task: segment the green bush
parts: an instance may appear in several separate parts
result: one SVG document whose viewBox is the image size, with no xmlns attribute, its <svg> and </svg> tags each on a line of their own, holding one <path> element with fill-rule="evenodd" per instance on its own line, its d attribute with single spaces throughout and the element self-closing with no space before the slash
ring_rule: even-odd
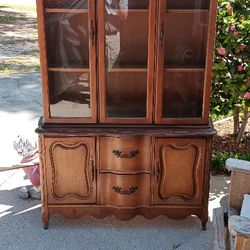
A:
<svg viewBox="0 0 250 250">
<path fill-rule="evenodd" d="M 211 103 L 211 113 L 217 115 L 226 115 L 238 105 L 244 106 L 247 98 L 243 99 L 245 94 L 250 91 L 250 0 L 233 0 L 231 1 L 219 0 L 218 6 L 217 25 L 217 34 L 213 70 L 213 91 Z"/>
<path fill-rule="evenodd" d="M 226 174 L 229 174 L 229 172 L 225 167 L 225 161 L 229 158 L 233 158 L 250 161 L 250 153 L 246 154 L 233 154 L 227 153 L 215 152 L 212 156 L 212 170 L 218 172 Z"/>
</svg>

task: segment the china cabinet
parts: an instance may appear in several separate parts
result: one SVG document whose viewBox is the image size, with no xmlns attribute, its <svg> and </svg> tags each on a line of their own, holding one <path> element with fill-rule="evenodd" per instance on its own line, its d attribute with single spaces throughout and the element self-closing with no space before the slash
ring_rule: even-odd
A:
<svg viewBox="0 0 250 250">
<path fill-rule="evenodd" d="M 130 219 L 137 215 L 152 218 L 161 215 L 179 219 L 196 214 L 200 219 L 204 229 L 208 218 L 208 209 L 209 175 L 212 137 L 215 132 L 208 116 L 211 86 L 211 75 L 216 17 L 216 0 L 46 0 L 37 0 L 38 23 L 44 114 L 38 126 L 42 191 L 42 217 L 44 228 L 48 228 L 49 221 L 53 214 L 60 213 L 72 219 L 88 214 L 101 218 L 112 214 L 121 219 Z"/>
</svg>

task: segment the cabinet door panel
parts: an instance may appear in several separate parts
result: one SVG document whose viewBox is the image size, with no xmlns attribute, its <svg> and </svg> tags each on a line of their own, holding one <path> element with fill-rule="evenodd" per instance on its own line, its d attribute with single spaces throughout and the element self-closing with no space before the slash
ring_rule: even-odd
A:
<svg viewBox="0 0 250 250">
<path fill-rule="evenodd" d="M 173 138 L 169 139 L 156 139 L 156 153 L 156 182 L 154 196 L 154 204 L 180 205 L 184 204 L 197 205 L 202 205 L 203 182 L 206 139 L 192 139 L 194 138 L 178 139 Z"/>
<path fill-rule="evenodd" d="M 79 9 L 84 9 L 88 8 L 88 0 L 45 0 L 45 7 L 48 8 L 62 8 Z"/>
<path fill-rule="evenodd" d="M 58 139 L 47 138 L 45 143 L 47 151 L 46 152 L 47 179 L 48 191 L 49 189 L 48 199 L 49 203 L 95 203 L 96 199 L 96 180 L 95 172 L 96 174 L 95 163 L 95 138 L 56 138 Z"/>
<path fill-rule="evenodd" d="M 98 22 L 99 40 L 99 67 L 100 73 L 99 77 L 100 87 L 100 121 L 104 123 L 148 123 L 152 122 L 153 84 L 154 56 L 154 42 L 155 36 L 154 32 L 155 26 L 155 13 L 156 5 L 155 1 L 116 1 L 102 0 L 98 2 L 100 13 Z"/>
<path fill-rule="evenodd" d="M 96 101 L 96 38 L 95 2 L 86 0 L 74 1 L 65 0 L 61 1 L 44 0 L 45 7 L 44 14 L 40 19 L 39 26 L 44 25 L 43 30 L 40 34 L 40 40 L 42 51 L 45 55 L 42 55 L 45 62 L 42 68 L 46 77 L 44 80 L 47 84 L 44 88 L 45 110 L 45 121 L 55 123 L 61 122 L 66 123 L 91 123 L 96 122 L 97 118 Z M 46 42 L 43 46 L 43 41 Z"/>
<path fill-rule="evenodd" d="M 158 41 L 156 87 L 156 123 L 161 124 L 204 124 L 208 123 L 209 104 L 211 80 L 212 52 L 213 40 L 215 26 L 215 17 L 216 3 L 210 3 L 210 0 L 198 0 L 172 1 L 160 0 L 160 7 L 158 33 Z"/>
</svg>

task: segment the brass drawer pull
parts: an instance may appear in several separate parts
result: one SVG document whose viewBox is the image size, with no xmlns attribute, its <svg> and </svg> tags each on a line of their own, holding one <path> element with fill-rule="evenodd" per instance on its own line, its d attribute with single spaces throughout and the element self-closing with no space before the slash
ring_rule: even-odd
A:
<svg viewBox="0 0 250 250">
<path fill-rule="evenodd" d="M 118 158 L 132 158 L 136 157 L 139 153 L 139 150 L 132 150 L 128 152 L 123 153 L 122 151 L 118 150 L 113 150 L 112 153 Z"/>
<path fill-rule="evenodd" d="M 130 187 L 127 191 L 123 191 L 121 187 L 117 186 L 113 186 L 112 190 L 113 189 L 116 193 L 123 195 L 129 195 L 135 193 L 138 189 L 138 187 L 133 187 L 135 186 Z"/>
</svg>

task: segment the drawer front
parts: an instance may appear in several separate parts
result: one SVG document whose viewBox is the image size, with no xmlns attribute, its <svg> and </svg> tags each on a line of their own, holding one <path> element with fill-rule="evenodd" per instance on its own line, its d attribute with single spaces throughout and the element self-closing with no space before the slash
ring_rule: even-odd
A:
<svg viewBox="0 0 250 250">
<path fill-rule="evenodd" d="M 149 206 L 150 194 L 150 175 L 125 175 L 105 174 L 100 175 L 100 201 L 102 205 L 112 206 L 119 207 L 134 207 Z"/>
<path fill-rule="evenodd" d="M 113 171 L 127 173 L 135 173 L 139 172 L 144 173 L 150 173 L 151 150 L 150 152 L 151 142 L 151 138 L 146 136 L 135 136 L 133 137 L 104 137 L 100 138 L 100 168 L 101 172 L 111 172 Z"/>
</svg>

